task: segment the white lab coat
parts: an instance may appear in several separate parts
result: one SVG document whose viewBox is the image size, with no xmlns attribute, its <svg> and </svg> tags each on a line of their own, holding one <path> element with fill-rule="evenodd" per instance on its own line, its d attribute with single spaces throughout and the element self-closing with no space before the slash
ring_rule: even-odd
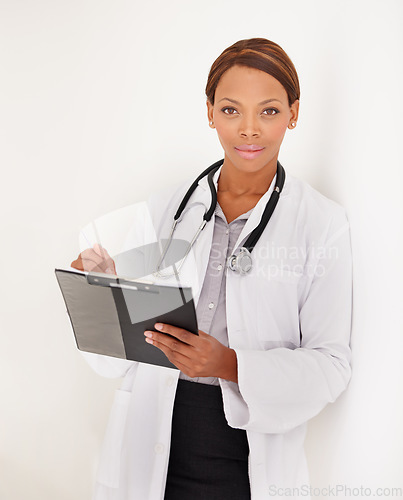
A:
<svg viewBox="0 0 403 500">
<path fill-rule="evenodd" d="M 250 450 L 249 467 L 252 500 L 284 497 L 285 488 L 302 487 L 310 482 L 303 448 L 307 422 L 344 391 L 350 379 L 350 340 L 352 301 L 352 267 L 349 226 L 345 211 L 341 206 L 325 197 L 306 183 L 287 173 L 284 187 L 278 204 L 269 223 L 252 253 L 254 270 L 244 277 L 227 269 L 226 302 L 229 346 L 236 351 L 238 366 L 238 384 L 220 379 L 226 418 L 230 426 L 246 430 Z M 116 393 L 101 454 L 93 500 L 163 500 L 169 455 L 172 411 L 179 371 L 130 361 L 92 354 L 85 354 L 86 359 L 97 372 L 106 377 L 124 377 L 122 387 Z M 148 206 L 158 237 L 167 237 L 172 224 L 173 217 L 191 181 L 151 197 Z M 183 273 L 194 277 L 194 297 L 197 304 L 207 266 L 214 228 L 214 215 L 201 234 L 183 267 Z M 177 227 L 175 237 L 191 240 L 211 200 L 207 179 L 203 178 L 189 201 Z M 240 234 L 236 248 L 258 224 L 274 185 L 274 181 L 258 202 Z M 221 167 L 214 177 L 216 189 Z M 309 498 L 305 493 L 300 498 Z"/>
</svg>

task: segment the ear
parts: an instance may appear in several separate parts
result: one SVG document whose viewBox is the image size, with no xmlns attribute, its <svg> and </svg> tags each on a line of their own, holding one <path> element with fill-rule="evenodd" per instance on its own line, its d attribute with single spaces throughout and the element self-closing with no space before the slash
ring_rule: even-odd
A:
<svg viewBox="0 0 403 500">
<path fill-rule="evenodd" d="M 207 107 L 207 113 L 209 124 L 212 120 L 213 122 L 213 106 L 209 100 L 207 99 L 206 103 Z"/>
<path fill-rule="evenodd" d="M 291 121 L 297 122 L 299 111 L 299 101 L 298 99 L 294 101 L 294 102 L 290 108 L 291 114 Z"/>
</svg>

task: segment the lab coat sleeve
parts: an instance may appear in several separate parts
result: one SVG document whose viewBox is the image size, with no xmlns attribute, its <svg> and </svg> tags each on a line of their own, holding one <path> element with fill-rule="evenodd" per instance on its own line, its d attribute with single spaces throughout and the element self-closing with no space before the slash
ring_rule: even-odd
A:
<svg viewBox="0 0 403 500">
<path fill-rule="evenodd" d="M 85 360 L 89 365 L 97 374 L 107 378 L 117 378 L 124 377 L 131 368 L 135 369 L 134 365 L 138 365 L 138 362 L 130 360 L 83 351 L 79 351 Z M 91 248 L 97 241 L 97 237 L 96 232 L 93 231 L 94 224 L 90 224 L 81 230 L 79 235 L 80 249 L 81 253 L 86 248 Z M 115 259 L 116 268 L 119 275 L 121 273 L 116 257 Z M 104 247 L 108 250 L 107 246 Z"/>
<path fill-rule="evenodd" d="M 344 210 L 331 225 L 335 229 L 327 239 L 325 256 L 317 259 L 316 271 L 299 310 L 301 341 L 300 347 L 293 349 L 282 347 L 264 351 L 236 349 L 238 368 L 238 384 L 221 380 L 226 413 L 230 426 L 265 433 L 282 433 L 300 425 L 316 415 L 330 402 L 334 402 L 347 386 L 351 375 L 350 363 L 351 359 L 350 342 L 352 306 L 352 264 L 349 225 Z"/>
<path fill-rule="evenodd" d="M 97 374 L 107 378 L 115 378 L 124 377 L 129 370 L 133 365 L 139 363 L 129 360 L 123 359 L 92 353 L 81 351 L 79 351 L 83 356 L 85 360 L 89 365 Z"/>
<path fill-rule="evenodd" d="M 79 236 L 80 252 L 91 247 L 97 242 L 102 244 L 114 259 L 118 275 L 155 281 L 155 276 L 146 273 L 150 270 L 150 257 L 147 244 L 157 241 L 156 228 L 159 213 L 163 213 L 163 207 L 172 195 L 170 190 L 161 190 L 150 195 L 145 202 L 140 202 L 128 207 L 127 211 L 132 217 L 132 223 L 125 235 L 124 242 L 117 255 L 109 249 L 113 247 L 116 228 L 121 227 L 120 218 L 123 219 L 124 213 L 117 211 L 105 217 L 106 223 L 102 223 L 101 219 L 92 222 L 81 230 Z M 92 353 L 80 351 L 85 360 L 96 373 L 107 378 L 117 378 L 126 376 L 129 370 L 133 373 L 138 367 L 139 362 Z M 180 184 L 177 183 L 173 188 L 177 189 Z"/>
</svg>

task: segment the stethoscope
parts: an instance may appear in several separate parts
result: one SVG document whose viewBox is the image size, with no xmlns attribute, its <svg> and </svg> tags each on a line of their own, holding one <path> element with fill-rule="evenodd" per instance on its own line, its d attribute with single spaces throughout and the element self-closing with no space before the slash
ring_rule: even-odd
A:
<svg viewBox="0 0 403 500">
<path fill-rule="evenodd" d="M 184 197 L 174 217 L 174 222 L 166 245 L 157 265 L 157 270 L 152 274 L 159 277 L 167 277 L 172 276 L 178 273 L 191 249 L 199 235 L 211 218 L 214 212 L 217 201 L 217 193 L 214 185 L 213 178 L 216 171 L 223 165 L 224 159 L 221 159 L 213 164 L 200 174 L 190 187 Z M 177 223 L 186 205 L 201 179 L 206 175 L 211 193 L 211 203 L 210 207 L 204 214 L 202 223 L 196 233 L 189 245 L 185 254 L 175 273 L 168 274 L 162 274 L 160 271 L 161 264 L 170 246 Z M 233 271 L 242 275 L 247 274 L 252 268 L 252 260 L 251 253 L 256 244 L 268 223 L 278 202 L 280 194 L 283 188 L 285 180 L 285 171 L 279 161 L 277 161 L 277 170 L 276 185 L 266 205 L 259 224 L 250 234 L 244 245 L 234 254 L 227 258 L 227 267 Z"/>
</svg>

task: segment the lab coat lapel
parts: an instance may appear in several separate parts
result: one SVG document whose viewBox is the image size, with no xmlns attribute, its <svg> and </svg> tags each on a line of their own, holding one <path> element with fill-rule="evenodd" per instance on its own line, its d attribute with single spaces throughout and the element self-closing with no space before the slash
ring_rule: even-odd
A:
<svg viewBox="0 0 403 500">
<path fill-rule="evenodd" d="M 259 224 L 267 203 L 274 189 L 277 177 L 276 173 L 267 191 L 260 199 L 254 208 L 243 228 L 234 247 L 235 250 L 249 235 Z M 207 176 L 199 180 L 199 185 L 204 189 L 203 200 L 208 209 L 211 198 L 210 190 L 208 185 Z M 218 180 L 222 167 L 222 165 L 215 174 L 213 178 L 214 185 L 217 192 Z"/>
<path fill-rule="evenodd" d="M 188 240 L 195 235 L 202 222 L 204 214 L 210 206 L 211 200 L 211 193 L 206 176 L 200 180 L 196 189 L 189 200 L 188 204 L 179 220 L 178 227 L 182 231 L 178 232 L 178 236 Z M 200 234 L 192 249 L 193 252 L 195 265 L 197 270 L 198 284 L 194 288 L 194 294 L 195 304 L 197 305 L 207 268 L 212 242 L 214 229 L 215 213 Z M 235 245 L 232 252 L 240 245 L 259 224 L 264 210 L 274 188 L 276 179 L 275 175 L 269 188 L 257 203 L 243 228 Z M 213 178 L 214 185 L 216 190 L 218 186 L 218 180 L 222 167 L 220 167 L 215 174 Z"/>
<path fill-rule="evenodd" d="M 277 176 L 277 173 L 273 179 L 268 189 L 264 195 L 260 199 L 252 211 L 244 226 L 232 251 L 233 253 L 240 245 L 259 224 L 261 220 L 264 210 L 271 195 L 274 189 Z"/>
</svg>

